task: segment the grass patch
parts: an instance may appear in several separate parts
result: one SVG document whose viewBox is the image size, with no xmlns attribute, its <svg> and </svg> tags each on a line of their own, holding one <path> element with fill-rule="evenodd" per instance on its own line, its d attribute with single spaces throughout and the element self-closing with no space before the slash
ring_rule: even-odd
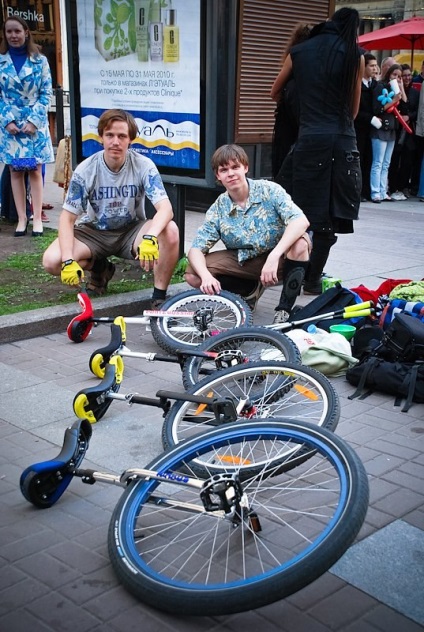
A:
<svg viewBox="0 0 424 632">
<path fill-rule="evenodd" d="M 45 228 L 43 236 L 36 239 L 19 238 L 18 243 L 13 242 L 13 247 L 23 247 L 27 249 L 22 252 L 13 252 L 3 258 L 0 262 L 0 315 L 7 315 L 47 307 L 75 303 L 77 290 L 62 284 L 60 279 L 45 272 L 41 262 L 43 253 L 57 236 L 57 230 Z M 143 272 L 137 264 L 114 257 L 109 257 L 115 264 L 117 269 L 114 277 L 109 284 L 107 295 L 116 295 L 153 287 L 153 274 Z M 184 273 L 188 260 L 184 256 L 178 264 L 170 284 L 180 283 L 184 281 Z"/>
</svg>

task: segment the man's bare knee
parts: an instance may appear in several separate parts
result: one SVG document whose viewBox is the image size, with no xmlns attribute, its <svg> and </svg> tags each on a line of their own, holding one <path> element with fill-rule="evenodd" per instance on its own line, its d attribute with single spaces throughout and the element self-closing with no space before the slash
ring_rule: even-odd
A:
<svg viewBox="0 0 424 632">
<path fill-rule="evenodd" d="M 159 242 L 163 242 L 167 247 L 172 247 L 179 246 L 179 231 L 177 226 L 174 221 L 171 221 L 164 229 L 159 237 Z"/>
<path fill-rule="evenodd" d="M 46 272 L 56 276 L 60 274 L 61 263 L 52 251 L 49 247 L 44 253 L 42 259 L 42 264 Z"/>
<path fill-rule="evenodd" d="M 190 286 L 195 288 L 199 288 L 201 283 L 200 279 L 197 275 L 190 273 L 186 272 L 184 276 L 185 280 Z"/>
<path fill-rule="evenodd" d="M 287 257 L 295 261 L 307 261 L 309 258 L 309 245 L 304 238 L 299 238 L 293 245 L 287 253 Z"/>
</svg>

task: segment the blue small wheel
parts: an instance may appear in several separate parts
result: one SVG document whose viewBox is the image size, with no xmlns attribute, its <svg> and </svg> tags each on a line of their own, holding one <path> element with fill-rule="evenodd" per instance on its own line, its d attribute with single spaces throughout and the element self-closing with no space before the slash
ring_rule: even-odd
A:
<svg viewBox="0 0 424 632">
<path fill-rule="evenodd" d="M 59 455 L 55 459 L 34 464 L 25 469 L 20 478 L 20 489 L 27 501 L 39 508 L 48 508 L 55 504 L 65 491 L 73 478 L 73 472 L 81 463 L 87 450 L 92 432 L 90 423 L 86 419 L 74 421 L 72 426 L 66 429 L 63 447 Z"/>
</svg>

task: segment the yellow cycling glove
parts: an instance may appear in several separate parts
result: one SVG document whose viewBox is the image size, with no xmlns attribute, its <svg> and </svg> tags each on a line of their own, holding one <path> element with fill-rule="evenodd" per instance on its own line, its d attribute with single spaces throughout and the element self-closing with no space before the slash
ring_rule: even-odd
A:
<svg viewBox="0 0 424 632">
<path fill-rule="evenodd" d="M 62 262 L 61 276 L 61 280 L 63 284 L 70 285 L 79 285 L 84 279 L 84 273 L 82 269 L 78 263 L 72 259 Z"/>
<path fill-rule="evenodd" d="M 138 256 L 140 260 L 151 261 L 157 261 L 159 257 L 159 247 L 157 237 L 150 235 L 144 235 L 142 240 L 138 247 Z"/>
</svg>

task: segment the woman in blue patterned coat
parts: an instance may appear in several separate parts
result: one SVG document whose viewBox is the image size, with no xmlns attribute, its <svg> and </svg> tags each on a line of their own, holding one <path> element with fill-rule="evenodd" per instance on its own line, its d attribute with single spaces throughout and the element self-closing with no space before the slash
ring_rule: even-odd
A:
<svg viewBox="0 0 424 632">
<path fill-rule="evenodd" d="M 14 158 L 36 158 L 37 168 L 29 172 L 33 210 L 33 236 L 41 236 L 43 231 L 41 218 L 43 189 L 42 164 L 55 161 L 48 125 L 48 109 L 52 93 L 52 82 L 50 70 L 46 57 L 40 54 L 39 47 L 35 44 L 26 22 L 18 16 L 14 16 L 4 21 L 3 32 L 3 39 L 0 45 L 0 160 L 10 167 L 12 190 L 18 215 L 18 223 L 15 233 L 17 237 L 24 236 L 27 232 L 25 172 L 12 170 L 11 164 Z"/>
</svg>

